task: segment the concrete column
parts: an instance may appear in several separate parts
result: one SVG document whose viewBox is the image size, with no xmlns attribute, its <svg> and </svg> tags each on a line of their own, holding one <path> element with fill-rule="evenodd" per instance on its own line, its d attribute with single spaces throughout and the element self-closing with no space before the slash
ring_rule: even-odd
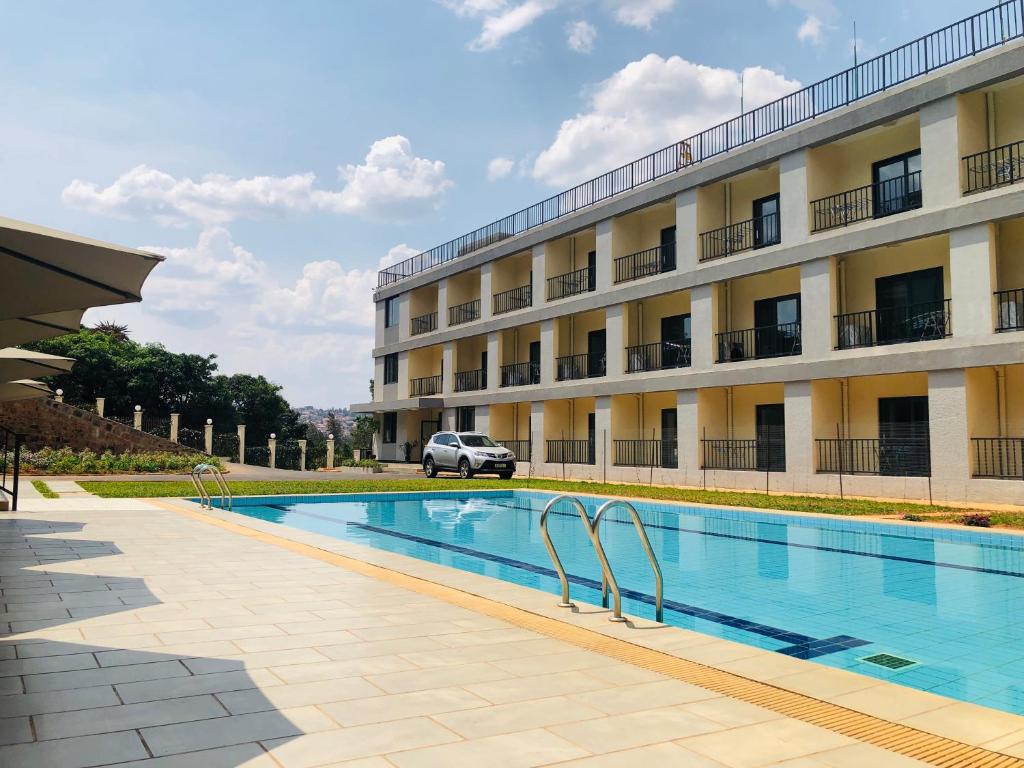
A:
<svg viewBox="0 0 1024 768">
<path fill-rule="evenodd" d="M 482 265 L 480 269 L 480 293 L 481 309 L 480 316 L 483 321 L 492 317 L 493 302 L 492 275 L 493 262 L 489 262 Z"/>
<path fill-rule="evenodd" d="M 957 114 L 957 98 L 955 94 L 922 106 L 919 111 L 920 121 L 922 195 L 924 208 L 943 207 L 954 203 L 961 198 L 959 138 Z"/>
<path fill-rule="evenodd" d="M 807 487 L 809 479 L 814 473 L 814 449 L 812 407 L 812 390 L 811 381 L 785 382 L 784 390 L 786 474 L 795 480 L 795 487 Z"/>
<path fill-rule="evenodd" d="M 559 355 L 558 342 L 558 336 L 556 330 L 556 320 L 548 319 L 541 322 L 540 336 L 541 346 L 541 385 L 552 386 L 555 382 L 555 358 Z"/>
<path fill-rule="evenodd" d="M 437 282 L 437 331 L 447 330 L 448 324 L 447 278 L 443 278 Z"/>
<path fill-rule="evenodd" d="M 485 434 L 490 434 L 490 418 L 489 405 L 479 405 L 475 407 L 475 424 L 476 430 Z"/>
<path fill-rule="evenodd" d="M 207 455 L 213 455 L 213 427 L 212 420 L 208 419 L 204 427 L 204 448 Z"/>
<path fill-rule="evenodd" d="M 609 291 L 613 283 L 613 251 L 612 247 L 613 225 L 613 219 L 605 219 L 596 224 L 596 278 L 595 283 L 597 292 Z"/>
<path fill-rule="evenodd" d="M 137 406 L 133 414 L 133 426 L 135 430 L 142 431 L 142 418 L 143 414 L 141 410 Z"/>
<path fill-rule="evenodd" d="M 966 493 L 971 466 L 967 410 L 966 374 L 963 369 L 932 371 L 928 375 L 928 399 L 931 466 L 932 478 L 943 486 L 945 498 L 967 498 Z"/>
<path fill-rule="evenodd" d="M 627 328 L 626 324 L 627 304 L 617 304 L 606 308 L 606 347 L 607 367 L 606 376 L 614 378 L 623 377 L 625 370 L 624 364 Z"/>
<path fill-rule="evenodd" d="M 374 378 L 373 401 L 380 402 L 385 399 L 384 370 L 384 362 L 385 356 L 374 357 Z"/>
<path fill-rule="evenodd" d="M 96 412 L 100 417 L 104 417 L 105 405 L 105 397 L 96 397 Z"/>
<path fill-rule="evenodd" d="M 445 408 L 443 414 L 443 429 L 447 431 L 454 431 L 457 427 L 457 409 L 452 407 L 448 408 Z"/>
<path fill-rule="evenodd" d="M 399 397 L 410 397 L 409 362 L 409 355 L 408 351 L 402 351 L 398 353 L 398 374 L 397 389 Z"/>
<path fill-rule="evenodd" d="M 595 398 L 595 469 L 600 473 L 599 477 L 607 477 L 607 469 L 612 467 L 614 459 L 612 425 L 612 397 L 607 395 Z"/>
<path fill-rule="evenodd" d="M 716 298 L 716 287 L 712 284 L 706 284 L 693 287 L 691 291 L 691 366 L 693 370 L 707 370 L 713 366 L 716 352 L 716 334 L 718 330 Z"/>
<path fill-rule="evenodd" d="M 532 303 L 533 307 L 540 307 L 546 300 L 546 276 L 545 243 L 533 246 L 532 253 Z"/>
<path fill-rule="evenodd" d="M 276 436 L 273 432 L 268 440 L 269 456 L 269 467 L 272 469 L 276 468 Z"/>
<path fill-rule="evenodd" d="M 246 425 L 241 424 L 236 426 L 238 438 L 238 462 L 241 464 L 245 464 L 245 447 Z"/>
<path fill-rule="evenodd" d="M 676 249 L 677 271 L 681 273 L 692 272 L 698 265 L 697 203 L 697 188 L 690 188 L 676 195 Z"/>
<path fill-rule="evenodd" d="M 534 401 L 530 403 L 530 433 L 529 438 L 531 442 L 531 453 L 529 460 L 533 463 L 535 467 L 544 461 L 545 457 L 544 424 L 544 401 Z"/>
<path fill-rule="evenodd" d="M 997 273 L 995 255 L 995 224 L 983 223 L 950 231 L 950 265 L 951 305 L 953 334 L 957 337 L 988 336 L 994 332 L 995 322 L 994 292 L 997 288 Z"/>
<path fill-rule="evenodd" d="M 306 469 L 306 461 L 307 441 L 308 440 L 304 439 L 297 440 L 300 452 L 299 470 L 302 471 Z"/>
<path fill-rule="evenodd" d="M 825 257 L 800 264 L 800 289 L 802 321 L 801 326 L 801 341 L 802 355 L 806 358 L 820 358 L 828 356 L 834 348 L 834 332 L 836 308 L 835 281 L 835 260 L 831 257 Z"/>
<path fill-rule="evenodd" d="M 678 463 L 686 482 L 694 483 L 699 474 L 701 465 L 699 424 L 698 413 L 698 390 L 680 390 L 676 392 L 677 407 Z"/>
<path fill-rule="evenodd" d="M 788 247 L 806 241 L 809 235 L 809 198 L 807 172 L 807 150 L 803 149 L 781 157 L 779 162 L 781 243 Z"/>
<path fill-rule="evenodd" d="M 54 398 L 55 402 L 62 403 L 64 402 L 63 390 L 58 388 L 55 393 Z"/>
<path fill-rule="evenodd" d="M 404 341 L 411 337 L 411 321 L 410 302 L 411 292 L 405 292 L 399 296 L 399 308 L 398 331 L 399 341 Z"/>
<path fill-rule="evenodd" d="M 170 413 L 170 423 L 169 438 L 172 443 L 179 443 L 179 434 L 180 414 L 176 413 Z"/>
<path fill-rule="evenodd" d="M 448 341 L 444 343 L 442 354 L 442 393 L 445 397 L 454 393 L 455 367 L 455 342 Z"/>
<path fill-rule="evenodd" d="M 326 469 L 330 470 L 334 468 L 335 458 L 335 440 L 333 435 L 329 435 L 326 441 Z"/>
</svg>

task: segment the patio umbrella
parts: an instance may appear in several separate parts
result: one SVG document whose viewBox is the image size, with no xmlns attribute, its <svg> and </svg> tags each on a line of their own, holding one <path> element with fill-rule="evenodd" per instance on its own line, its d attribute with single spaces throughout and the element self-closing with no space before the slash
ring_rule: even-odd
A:
<svg viewBox="0 0 1024 768">
<path fill-rule="evenodd" d="M 76 309 L 59 312 L 0 320 L 0 348 L 16 345 L 76 332 L 80 326 L 83 310 Z"/>
<path fill-rule="evenodd" d="M 51 392 L 48 386 L 40 382 L 28 379 L 0 383 L 0 402 L 5 402 L 50 396 Z"/>
<path fill-rule="evenodd" d="M 0 383 L 4 383 L 39 376 L 47 376 L 69 372 L 75 361 L 74 359 L 15 348 L 0 349 Z"/>
<path fill-rule="evenodd" d="M 141 286 L 154 266 L 161 261 L 162 257 L 23 222 L 0 217 L 0 299 L 0 320 L 30 317 L 69 310 L 82 310 L 92 307 L 140 301 Z"/>
</svg>

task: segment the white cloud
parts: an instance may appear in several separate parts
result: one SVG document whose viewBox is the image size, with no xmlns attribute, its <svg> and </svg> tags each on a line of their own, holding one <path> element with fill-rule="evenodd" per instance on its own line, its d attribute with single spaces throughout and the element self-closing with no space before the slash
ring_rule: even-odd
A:
<svg viewBox="0 0 1024 768">
<path fill-rule="evenodd" d="M 235 178 L 222 174 L 206 174 L 197 181 L 187 177 L 177 178 L 166 172 L 144 165 L 130 169 L 106 187 L 76 179 L 66 186 L 61 198 L 68 205 L 94 213 L 129 218 L 149 216 L 163 225 L 181 226 L 191 220 L 207 225 L 223 225 L 238 219 L 293 212 L 324 211 L 379 219 L 404 220 L 436 209 L 444 193 L 453 183 L 445 177 L 445 163 L 416 157 L 407 138 L 396 134 L 374 142 L 361 165 L 342 165 L 338 170 L 344 186 L 338 191 L 316 188 L 316 176 L 311 172 L 283 177 L 267 176 Z"/>
<path fill-rule="evenodd" d="M 796 35 L 800 42 L 807 42 L 817 45 L 823 44 L 827 33 L 835 28 L 835 22 L 840 13 L 834 0 L 785 0 L 790 5 L 805 14 L 803 20 L 797 30 Z M 779 8 L 784 4 L 783 0 L 769 0 L 769 5 L 774 8 Z"/>
<path fill-rule="evenodd" d="M 527 27 L 557 5 L 557 0 L 526 0 L 515 5 L 503 7 L 500 11 L 486 16 L 483 20 L 481 32 L 475 40 L 470 43 L 470 49 L 476 51 L 488 51 L 497 48 L 505 38 L 518 32 Z"/>
<path fill-rule="evenodd" d="M 597 34 L 596 28 L 583 19 L 572 23 L 567 28 L 567 44 L 570 49 L 579 53 L 590 53 L 593 49 Z"/>
<path fill-rule="evenodd" d="M 489 161 L 487 169 L 487 179 L 490 181 L 495 181 L 509 175 L 515 167 L 515 161 L 511 159 L 503 157 L 496 157 Z"/>
<path fill-rule="evenodd" d="M 619 23 L 636 28 L 649 29 L 657 15 L 673 10 L 676 0 L 609 0 L 609 4 L 613 12 L 614 17 Z"/>
<path fill-rule="evenodd" d="M 736 115 L 739 110 L 739 73 L 733 70 L 700 65 L 675 56 L 666 59 L 653 53 L 630 63 L 592 90 L 587 110 L 563 121 L 552 143 L 537 156 L 532 169 L 535 178 L 556 186 L 567 186 L 597 175 L 646 153 L 678 141 Z M 751 67 L 743 70 L 747 108 L 771 101 L 800 87 L 798 82 L 761 67 Z"/>
<path fill-rule="evenodd" d="M 823 42 L 823 36 L 824 26 L 822 21 L 817 16 L 809 15 L 798 29 L 797 34 L 798 39 L 802 42 L 810 42 L 819 45 Z"/>
</svg>

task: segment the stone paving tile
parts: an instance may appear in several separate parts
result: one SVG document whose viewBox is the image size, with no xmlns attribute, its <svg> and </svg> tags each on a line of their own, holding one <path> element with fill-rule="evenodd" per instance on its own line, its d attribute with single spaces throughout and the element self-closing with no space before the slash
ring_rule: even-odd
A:
<svg viewBox="0 0 1024 768">
<path fill-rule="evenodd" d="M 448 768 L 476 768 L 484 764 L 506 768 L 529 768 L 555 763 L 585 755 L 586 751 L 548 731 L 538 729 L 515 734 L 495 736 L 445 745 L 396 753 L 388 754 L 387 758 L 399 768 L 434 768 L 439 765 Z"/>
<path fill-rule="evenodd" d="M 29 717 L 15 717 L 5 716 L 0 721 L 0 745 L 7 745 L 33 741 L 34 739 Z"/>
<path fill-rule="evenodd" d="M 30 693 L 0 697 L 0 717 L 11 717 L 23 715 L 34 715 L 118 705 L 120 702 L 112 686 L 95 686 L 71 690 L 39 693 Z"/>
<path fill-rule="evenodd" d="M 320 680 L 401 672 L 415 670 L 415 665 L 397 656 L 374 656 L 358 658 L 342 661 L 329 661 L 314 663 L 293 664 L 269 668 L 272 673 L 286 683 L 300 683 Z"/>
<path fill-rule="evenodd" d="M 201 720 L 225 716 L 227 712 L 213 696 L 206 695 L 67 712 L 35 716 L 34 721 L 38 740 L 57 739 L 101 733 L 129 730 L 194 720 Z"/>
<path fill-rule="evenodd" d="M 401 693 L 450 686 L 464 686 L 473 683 L 502 680 L 510 677 L 509 673 L 487 663 L 475 663 L 462 665 L 428 669 L 421 669 L 385 674 L 368 675 L 367 679 L 375 685 L 388 693 Z"/>
<path fill-rule="evenodd" d="M 132 731 L 120 733 L 89 736 L 0 747 L 0 764 L 6 768 L 82 768 L 141 759 L 148 756 L 138 735 Z"/>
<path fill-rule="evenodd" d="M 599 710 L 576 703 L 565 697 L 552 698 L 517 702 L 466 711 L 432 715 L 434 719 L 467 739 L 476 739 L 591 719 L 600 720 L 605 716 Z"/>
<path fill-rule="evenodd" d="M 783 719 L 696 736 L 677 741 L 681 746 L 708 757 L 721 761 L 734 768 L 754 768 L 855 744 L 853 740 L 842 735 L 791 719 Z"/>
<path fill-rule="evenodd" d="M 725 730 L 724 726 L 678 707 L 643 710 L 620 715 L 614 715 L 581 722 L 553 726 L 547 729 L 593 753 L 610 752 L 703 734 L 721 732 Z"/>
<path fill-rule="evenodd" d="M 216 694 L 279 684 L 280 680 L 265 670 L 248 671 L 239 669 L 235 671 L 177 677 L 169 679 L 141 681 L 114 685 L 114 689 L 123 702 L 129 704 L 207 694 Z"/>
<path fill-rule="evenodd" d="M 334 680 L 318 681 L 300 684 L 282 685 L 222 693 L 217 695 L 217 699 L 232 714 L 241 714 L 310 705 L 325 705 L 333 703 L 382 695 L 382 691 L 361 678 L 353 677 Z"/>
<path fill-rule="evenodd" d="M 178 660 L 167 660 L 126 666 L 32 675 L 22 678 L 27 692 L 60 691 L 102 685 L 131 682 L 143 680 L 159 680 L 190 675 L 189 670 Z"/>
<path fill-rule="evenodd" d="M 559 768 L 638 768 L 642 766 L 662 766 L 674 768 L 730 768 L 727 764 L 717 762 L 672 743 L 662 743 L 569 761 L 560 764 Z M 866 765 L 860 768 L 870 768 Z"/>
<path fill-rule="evenodd" d="M 468 690 L 496 704 L 550 697 L 610 687 L 583 672 L 571 671 L 567 672 L 540 676 L 522 677 L 466 686 Z"/>
<path fill-rule="evenodd" d="M 431 716 L 440 722 L 439 714 L 461 710 L 488 707 L 488 702 L 460 688 L 435 688 L 407 693 L 378 696 L 324 705 L 319 708 L 345 727 L 391 721 L 422 716 Z"/>
<path fill-rule="evenodd" d="M 164 757 L 160 757 L 118 764 L 116 768 L 279 768 L 279 764 L 257 743 L 244 744 Z"/>
</svg>

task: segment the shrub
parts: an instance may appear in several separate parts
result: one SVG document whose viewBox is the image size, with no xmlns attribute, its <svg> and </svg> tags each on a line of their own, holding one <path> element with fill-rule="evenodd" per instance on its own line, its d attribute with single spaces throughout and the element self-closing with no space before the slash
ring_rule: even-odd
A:
<svg viewBox="0 0 1024 768">
<path fill-rule="evenodd" d="M 925 521 L 925 517 L 919 514 L 907 513 L 902 516 L 902 520 L 912 522 L 920 522 Z"/>
<path fill-rule="evenodd" d="M 980 513 L 972 513 L 962 517 L 961 522 L 967 526 L 987 528 L 991 526 L 991 515 Z"/>
<path fill-rule="evenodd" d="M 90 474 L 125 474 L 167 472 L 187 472 L 198 462 L 203 460 L 221 467 L 219 459 L 188 454 L 165 452 L 129 452 L 118 454 L 108 451 L 98 454 L 88 449 L 77 451 L 67 448 L 43 448 L 37 451 L 26 451 L 22 452 L 21 465 L 24 471 L 36 474 L 69 475 Z"/>
</svg>

